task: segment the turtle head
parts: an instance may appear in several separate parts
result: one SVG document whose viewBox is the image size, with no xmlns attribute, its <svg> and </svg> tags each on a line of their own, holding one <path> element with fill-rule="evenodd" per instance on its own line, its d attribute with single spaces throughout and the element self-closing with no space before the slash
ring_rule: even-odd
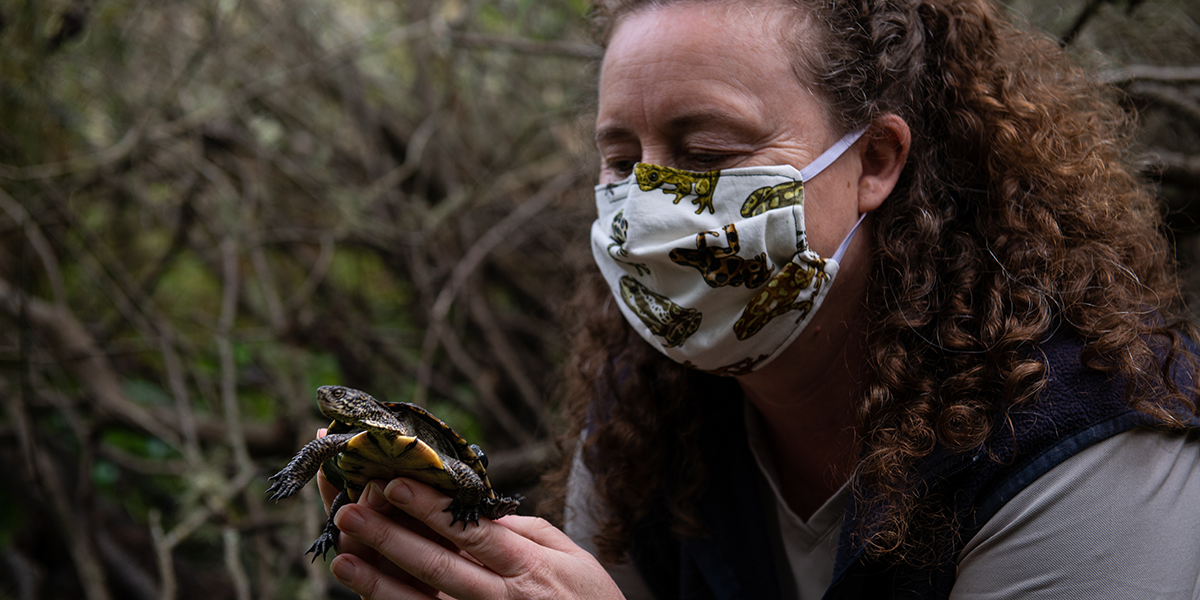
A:
<svg viewBox="0 0 1200 600">
<path fill-rule="evenodd" d="M 334 421 L 350 424 L 368 430 L 388 429 L 394 427 L 396 419 L 381 403 L 365 392 L 341 386 L 320 386 L 317 391 L 318 406 L 323 414 Z"/>
</svg>

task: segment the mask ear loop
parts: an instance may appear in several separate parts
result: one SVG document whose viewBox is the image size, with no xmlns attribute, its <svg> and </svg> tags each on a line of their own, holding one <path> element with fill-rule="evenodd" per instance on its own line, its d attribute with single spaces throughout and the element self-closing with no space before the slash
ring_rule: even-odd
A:
<svg viewBox="0 0 1200 600">
<path fill-rule="evenodd" d="M 807 166 L 800 171 L 801 181 L 808 182 L 836 160 L 866 132 L 867 128 L 864 128 L 855 132 L 849 133 L 836 142 Z"/>
<path fill-rule="evenodd" d="M 807 182 L 817 175 L 836 160 L 866 132 L 867 127 L 855 132 L 849 133 L 841 138 L 807 166 L 800 171 L 801 181 Z M 841 243 L 831 259 L 836 262 L 840 263 L 859 226 L 865 218 L 866 214 L 864 212 Z"/>
<path fill-rule="evenodd" d="M 851 230 L 843 240 L 831 258 L 835 262 L 840 264 L 845 253 L 859 226 L 863 221 L 867 213 L 862 213 Z"/>
</svg>

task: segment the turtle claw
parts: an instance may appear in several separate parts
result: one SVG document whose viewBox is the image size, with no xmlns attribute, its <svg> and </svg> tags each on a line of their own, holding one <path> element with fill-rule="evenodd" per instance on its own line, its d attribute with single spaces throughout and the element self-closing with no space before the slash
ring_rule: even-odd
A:
<svg viewBox="0 0 1200 600">
<path fill-rule="evenodd" d="M 268 500 L 277 502 L 282 499 L 285 499 L 293 495 L 305 486 L 308 480 L 301 480 L 295 477 L 286 469 L 268 478 L 268 480 L 273 481 L 272 485 L 265 492 L 271 495 Z"/>
<path fill-rule="evenodd" d="M 336 529 L 334 532 L 324 531 L 306 552 L 305 555 L 312 553 L 314 555 L 311 562 L 315 562 L 317 556 L 321 557 L 323 561 L 326 560 L 328 551 L 332 549 L 336 551 L 337 542 Z"/>
<path fill-rule="evenodd" d="M 463 521 L 463 530 L 465 531 L 468 523 L 473 523 L 478 525 L 478 521 L 481 515 L 479 506 L 468 506 L 460 502 L 456 497 L 443 512 L 450 512 L 453 518 L 450 524 L 452 526 L 459 521 Z"/>
</svg>

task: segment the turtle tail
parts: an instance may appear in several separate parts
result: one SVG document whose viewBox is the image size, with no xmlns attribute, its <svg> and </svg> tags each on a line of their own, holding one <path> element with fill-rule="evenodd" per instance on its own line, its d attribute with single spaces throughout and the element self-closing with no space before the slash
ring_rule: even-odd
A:
<svg viewBox="0 0 1200 600">
<path fill-rule="evenodd" d="M 493 520 L 498 519 L 504 516 L 515 513 L 521 501 L 525 498 L 520 495 L 515 495 L 511 497 L 506 496 L 490 498 L 484 500 L 482 510 L 482 515 L 489 519 Z"/>
</svg>

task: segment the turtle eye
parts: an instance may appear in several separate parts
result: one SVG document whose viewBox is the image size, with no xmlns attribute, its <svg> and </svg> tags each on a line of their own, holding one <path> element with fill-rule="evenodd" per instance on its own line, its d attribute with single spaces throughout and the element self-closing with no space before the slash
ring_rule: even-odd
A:
<svg viewBox="0 0 1200 600">
<path fill-rule="evenodd" d="M 345 394 L 344 388 L 337 387 L 333 390 L 332 394 L 334 398 L 341 399 Z"/>
</svg>

